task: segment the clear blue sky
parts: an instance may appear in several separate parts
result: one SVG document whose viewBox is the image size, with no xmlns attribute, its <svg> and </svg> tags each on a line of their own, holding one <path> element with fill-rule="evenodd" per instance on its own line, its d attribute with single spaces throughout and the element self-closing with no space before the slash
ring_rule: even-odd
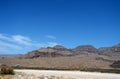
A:
<svg viewBox="0 0 120 79">
<path fill-rule="evenodd" d="M 24 53 L 31 50 L 40 48 L 41 47 L 53 46 L 57 44 L 60 44 L 64 46 L 69 48 L 73 48 L 79 45 L 86 45 L 90 44 L 96 47 L 96 48 L 115 45 L 115 44 L 120 43 L 120 0 L 0 0 L 0 54 Z"/>
</svg>

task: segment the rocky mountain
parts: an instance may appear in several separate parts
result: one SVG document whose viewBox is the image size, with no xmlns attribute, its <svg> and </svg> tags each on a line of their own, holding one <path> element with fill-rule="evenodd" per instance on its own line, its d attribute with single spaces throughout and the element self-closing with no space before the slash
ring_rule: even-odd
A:
<svg viewBox="0 0 120 79">
<path fill-rule="evenodd" d="M 21 57 L 28 58 L 32 58 L 47 57 L 63 57 L 68 56 L 66 57 L 72 56 L 83 55 L 96 54 L 100 55 L 109 56 L 112 58 L 112 57 L 115 58 L 120 59 L 120 44 L 117 45 L 109 47 L 106 47 L 97 49 L 91 45 L 85 45 L 77 46 L 77 47 L 72 49 L 68 49 L 60 45 L 57 45 L 53 47 L 41 48 L 40 49 L 29 52 Z"/>
<path fill-rule="evenodd" d="M 0 54 L 0 58 L 13 58 L 19 55 L 17 54 Z"/>
<path fill-rule="evenodd" d="M 115 45 L 110 47 L 99 48 L 98 50 L 102 53 L 99 54 L 105 55 L 116 58 L 120 59 L 120 44 Z"/>
<path fill-rule="evenodd" d="M 48 68 L 60 68 L 65 69 L 63 68 L 69 69 L 73 68 L 77 69 L 82 68 L 103 68 L 103 69 L 119 68 L 120 70 L 120 44 L 115 45 L 110 47 L 105 47 L 97 49 L 91 45 L 84 45 L 78 46 L 72 49 L 69 49 L 64 47 L 60 45 L 57 45 L 53 47 L 41 48 L 37 50 L 34 50 L 23 55 L 19 55 L 18 57 L 14 58 L 2 58 L 0 59 L 0 63 L 5 64 L 12 66 L 14 66 L 18 65 L 24 67 L 31 67 Z"/>
<path fill-rule="evenodd" d="M 64 46 L 57 45 L 53 47 L 41 48 L 37 50 L 32 51 L 28 53 L 25 55 L 23 56 L 26 58 L 32 58 L 45 57 L 54 57 L 67 56 L 73 56 L 74 55 L 74 51 L 71 50 L 63 47 Z"/>
<path fill-rule="evenodd" d="M 110 66 L 114 68 L 120 68 L 120 60 L 118 61 L 114 61 Z"/>
<path fill-rule="evenodd" d="M 84 54 L 95 53 L 99 53 L 99 52 L 96 48 L 91 45 L 80 45 L 82 46 L 78 46 L 72 50 L 77 54 Z"/>
</svg>

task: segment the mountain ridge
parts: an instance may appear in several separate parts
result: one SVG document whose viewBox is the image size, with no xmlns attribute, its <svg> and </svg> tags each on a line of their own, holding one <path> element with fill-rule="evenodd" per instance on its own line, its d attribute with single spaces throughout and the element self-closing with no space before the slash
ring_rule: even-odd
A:
<svg viewBox="0 0 120 79">
<path fill-rule="evenodd" d="M 31 51 L 24 55 L 22 56 L 25 58 L 32 58 L 47 57 L 54 57 L 69 56 L 74 56 L 84 54 L 92 54 L 90 53 L 96 54 L 108 56 L 115 57 L 120 57 L 120 44 L 119 44 L 109 47 L 98 48 L 98 49 L 91 45 L 80 45 L 72 49 L 69 49 L 63 46 L 59 45 L 53 46 L 55 47 L 40 48 L 41 49 Z"/>
<path fill-rule="evenodd" d="M 101 48 L 98 49 L 91 45 L 81 45 L 76 47 L 72 49 L 66 48 L 63 46 L 58 45 L 53 47 L 39 48 L 41 49 L 34 50 L 22 55 L 18 55 L 17 57 L 9 58 L 1 57 L 0 59 L 0 63 L 9 65 L 14 66 L 18 65 L 22 67 L 29 67 L 52 68 L 73 68 L 77 69 L 82 68 L 100 68 L 104 69 L 119 68 L 120 66 L 120 61 L 119 63 L 120 57 L 120 44 L 112 46 Z"/>
</svg>

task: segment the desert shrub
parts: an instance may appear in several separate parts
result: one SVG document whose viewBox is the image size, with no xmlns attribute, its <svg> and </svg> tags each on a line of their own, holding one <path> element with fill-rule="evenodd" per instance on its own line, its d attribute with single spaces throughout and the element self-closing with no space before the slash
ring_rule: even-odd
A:
<svg viewBox="0 0 120 79">
<path fill-rule="evenodd" d="M 13 69 L 7 66 L 2 66 L 0 69 L 0 74 L 5 75 L 9 75 L 7 74 L 11 75 L 14 75 L 15 73 Z"/>
<path fill-rule="evenodd" d="M 95 72 L 96 72 L 109 73 L 120 73 L 120 70 L 114 69 L 105 69 L 93 68 L 81 68 L 80 71 L 84 71 Z"/>
</svg>

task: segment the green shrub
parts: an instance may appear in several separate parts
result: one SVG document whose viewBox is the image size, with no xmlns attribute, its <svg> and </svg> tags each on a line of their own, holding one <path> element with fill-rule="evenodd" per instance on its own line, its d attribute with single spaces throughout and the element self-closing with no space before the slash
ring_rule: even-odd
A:
<svg viewBox="0 0 120 79">
<path fill-rule="evenodd" d="M 13 69 L 9 67 L 5 66 L 2 66 L 0 69 L 0 74 L 5 75 L 9 75 L 7 74 L 11 75 L 14 75 L 15 73 Z"/>
</svg>

